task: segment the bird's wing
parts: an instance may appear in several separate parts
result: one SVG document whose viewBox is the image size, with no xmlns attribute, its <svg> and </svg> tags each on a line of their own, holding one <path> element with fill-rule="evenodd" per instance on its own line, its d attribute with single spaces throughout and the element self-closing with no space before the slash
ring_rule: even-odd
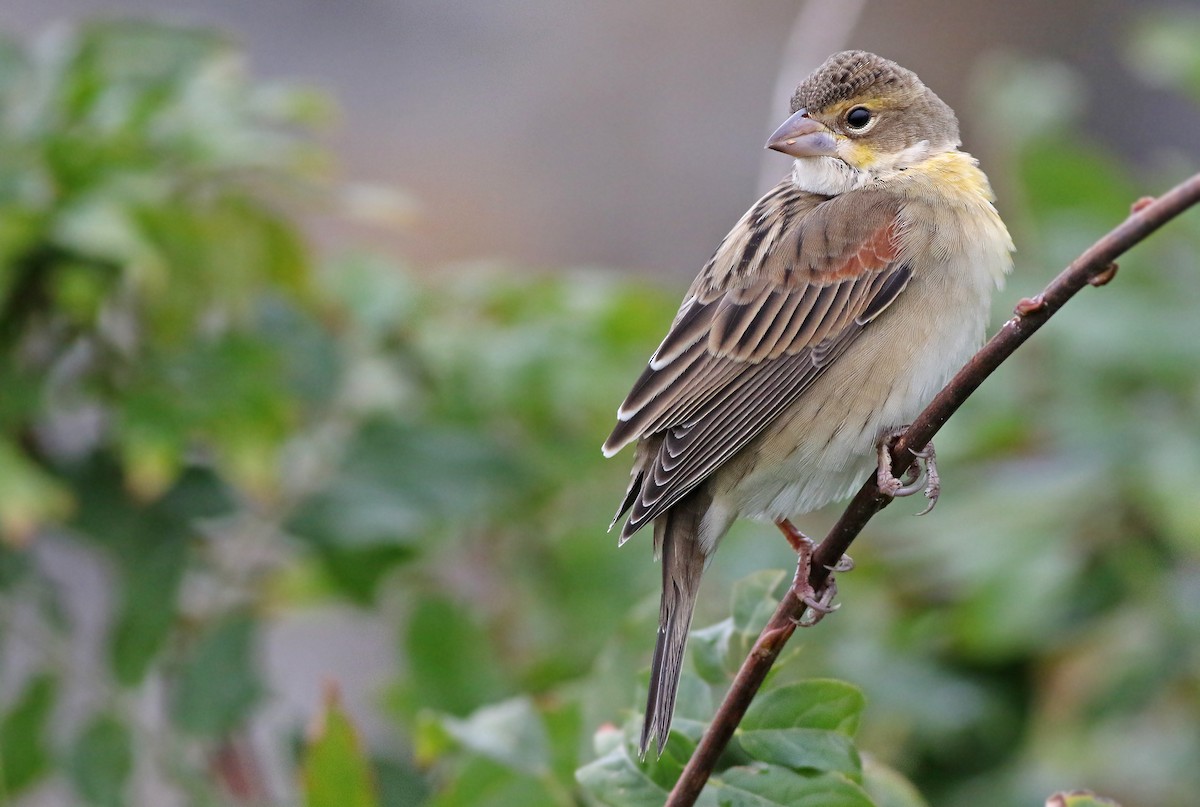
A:
<svg viewBox="0 0 1200 807">
<path fill-rule="evenodd" d="M 654 451 L 640 451 L 631 486 L 616 518 L 631 510 L 622 533 L 622 541 L 682 498 L 762 431 L 805 392 L 810 385 L 905 288 L 912 274 L 901 249 L 900 200 L 880 192 L 862 191 L 830 198 L 803 193 L 786 180 L 760 200 L 730 233 L 690 289 L 669 331 L 617 413 L 619 421 L 603 447 L 607 456 L 643 437 Z"/>
</svg>

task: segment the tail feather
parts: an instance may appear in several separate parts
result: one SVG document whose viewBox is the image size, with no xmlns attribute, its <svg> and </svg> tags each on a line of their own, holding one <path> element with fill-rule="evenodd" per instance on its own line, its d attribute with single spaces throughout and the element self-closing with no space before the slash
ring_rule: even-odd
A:
<svg viewBox="0 0 1200 807">
<path fill-rule="evenodd" d="M 661 755 L 669 733 L 678 687 L 684 651 L 701 578 L 707 559 L 699 539 L 699 530 L 708 502 L 689 497 L 655 520 L 654 543 L 661 556 L 663 579 L 659 626 L 652 663 L 648 698 L 639 748 L 640 756 L 644 758 L 652 738 L 657 738 L 657 753 Z"/>
</svg>

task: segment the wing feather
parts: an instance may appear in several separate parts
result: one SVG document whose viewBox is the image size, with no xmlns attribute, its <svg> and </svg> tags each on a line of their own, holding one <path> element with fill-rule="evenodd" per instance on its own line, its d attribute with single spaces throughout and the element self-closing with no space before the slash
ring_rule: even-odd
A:
<svg viewBox="0 0 1200 807">
<path fill-rule="evenodd" d="M 826 198 L 803 193 L 785 181 L 753 207 L 722 243 L 689 292 L 671 328 L 619 410 L 619 421 L 603 447 L 608 456 L 634 440 L 642 440 L 630 489 L 617 516 L 631 512 L 622 532 L 622 540 L 680 500 L 778 418 L 902 292 L 912 276 L 901 251 L 898 203 L 882 195 L 856 194 L 858 208 L 847 211 L 843 197 Z"/>
</svg>

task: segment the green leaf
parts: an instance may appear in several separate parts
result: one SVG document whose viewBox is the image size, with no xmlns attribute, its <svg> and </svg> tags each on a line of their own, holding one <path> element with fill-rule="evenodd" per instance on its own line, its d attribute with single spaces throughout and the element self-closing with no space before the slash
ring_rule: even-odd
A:
<svg viewBox="0 0 1200 807">
<path fill-rule="evenodd" d="M 572 699 L 538 703 L 539 711 L 545 724 L 548 735 L 550 762 L 555 779 L 562 782 L 570 782 L 573 778 L 574 772 L 580 764 L 580 747 L 579 738 L 585 736 L 581 703 Z"/>
<path fill-rule="evenodd" d="M 420 807 L 429 801 L 431 786 L 410 760 L 400 760 L 381 758 L 375 758 L 373 770 L 379 796 L 379 807 Z"/>
<path fill-rule="evenodd" d="M 0 439 L 0 538 L 9 543 L 23 544 L 29 541 L 37 528 L 48 521 L 56 521 L 66 516 L 72 504 L 72 496 L 64 487 L 6 439 Z"/>
<path fill-rule="evenodd" d="M 619 747 L 602 757 L 579 769 L 576 773 L 576 780 L 585 791 L 604 804 L 614 807 L 661 807 L 665 801 L 669 791 L 661 786 L 637 765 L 630 756 L 627 743 L 621 743 Z"/>
<path fill-rule="evenodd" d="M 677 693 L 674 713 L 676 720 L 681 719 L 702 723 L 710 720 L 714 712 L 714 703 L 711 689 L 703 680 L 688 672 L 683 672 L 680 676 L 680 680 Z"/>
<path fill-rule="evenodd" d="M 419 555 L 413 547 L 401 545 L 378 545 L 359 548 L 334 545 L 320 545 L 314 550 L 319 557 L 324 578 L 341 594 L 359 606 L 370 607 L 375 601 L 380 582 L 396 567 L 416 559 Z"/>
<path fill-rule="evenodd" d="M 94 717 L 76 740 L 71 752 L 68 769 L 77 792 L 90 804 L 99 807 L 119 807 L 128 803 L 126 787 L 133 765 L 132 741 L 128 726 L 110 715 L 101 714 Z"/>
<path fill-rule="evenodd" d="M 689 645 L 693 667 L 705 682 L 715 685 L 726 684 L 736 671 L 740 659 L 734 659 L 731 653 L 731 644 L 736 630 L 733 618 L 728 618 L 713 625 L 691 631 L 689 638 Z"/>
<path fill-rule="evenodd" d="M 548 735 L 541 717 L 528 697 L 519 697 L 478 709 L 465 719 L 446 716 L 441 721 L 447 734 L 466 748 L 520 772 L 536 776 L 546 775 L 550 772 Z"/>
<path fill-rule="evenodd" d="M 513 462 L 496 446 L 465 431 L 444 428 L 416 427 L 389 419 L 375 418 L 365 423 L 350 443 L 339 474 L 329 488 L 306 501 L 287 525 L 291 532 L 320 546 L 364 547 L 381 544 L 411 544 L 418 536 L 442 522 L 467 515 L 477 519 L 504 501 L 506 486 L 516 469 Z"/>
<path fill-rule="evenodd" d="M 132 687 L 141 681 L 174 623 L 176 598 L 188 558 L 189 520 L 183 516 L 183 502 L 212 503 L 203 495 L 194 500 L 184 493 L 175 501 L 169 497 L 158 502 L 142 505 L 130 499 L 122 486 L 120 469 L 109 463 L 96 461 L 73 479 L 74 487 L 79 491 L 80 509 L 72 525 L 79 534 L 92 540 L 114 556 L 121 574 L 115 620 L 110 632 L 109 647 L 115 677 L 120 684 Z"/>
<path fill-rule="evenodd" d="M 165 521 L 147 514 L 143 523 L 146 533 L 131 533 L 129 550 L 120 553 L 123 576 L 117 613 L 110 640 L 110 651 L 115 675 L 119 683 L 128 686 L 136 685 L 143 679 L 151 663 L 162 646 L 175 620 L 175 602 L 187 560 L 187 541 L 178 524 Z"/>
<path fill-rule="evenodd" d="M 797 728 L 739 730 L 736 743 L 751 759 L 780 765 L 799 770 L 837 771 L 855 780 L 861 777 L 861 761 L 852 740 L 845 735 L 825 730 Z"/>
<path fill-rule="evenodd" d="M 828 730 L 850 736 L 857 732 L 865 702 L 861 689 L 842 681 L 829 679 L 811 679 L 770 689 L 759 694 L 749 708 L 740 728 L 744 731 L 784 728 L 804 728 Z"/>
<path fill-rule="evenodd" d="M 11 795 L 20 792 L 34 783 L 48 771 L 50 758 L 46 740 L 49 716 L 57 698 L 57 681 L 47 673 L 31 678 L 25 685 L 12 707 L 0 721 L 0 781 L 3 787 L 2 793 Z"/>
<path fill-rule="evenodd" d="M 737 767 L 728 769 L 710 783 L 710 787 L 715 791 L 720 807 L 835 807 L 876 807 L 863 789 L 844 777 L 834 773 L 807 775 L 797 773 L 782 767 L 770 765 L 758 765 L 751 767 Z"/>
<path fill-rule="evenodd" d="M 199 641 L 185 663 L 174 692 L 171 711 L 174 722 L 183 730 L 201 735 L 215 736 L 228 731 L 244 723 L 262 694 L 262 686 L 252 663 L 258 624 L 250 616 L 234 615 L 209 630 Z"/>
<path fill-rule="evenodd" d="M 778 606 L 783 593 L 782 587 L 788 576 L 784 570 L 763 570 L 747 576 L 734 584 L 732 596 L 732 614 L 736 630 L 744 634 L 757 636 L 768 619 Z"/>
<path fill-rule="evenodd" d="M 305 807 L 375 807 L 379 804 L 369 763 L 363 752 L 358 735 L 350 719 L 341 707 L 335 690 L 331 688 L 327 693 L 323 711 L 317 727 L 309 741 L 304 753 L 301 775 Z"/>
<path fill-rule="evenodd" d="M 929 807 L 927 803 L 913 784 L 898 772 L 869 755 L 864 755 L 863 760 L 863 786 L 877 807 Z"/>
<path fill-rule="evenodd" d="M 527 805 L 531 807 L 559 807 L 569 795 L 558 783 L 543 779 L 536 779 L 480 755 L 467 755 L 454 765 L 452 774 L 426 803 L 426 807 L 510 807 L 514 805 Z"/>
<path fill-rule="evenodd" d="M 651 745 L 645 760 L 638 760 L 634 763 L 657 785 L 669 791 L 678 780 L 691 756 L 695 752 L 699 731 L 690 733 L 672 729 L 660 756 L 657 752 L 657 745 Z M 640 735 L 640 721 L 636 720 L 630 722 L 626 727 L 626 752 L 631 755 L 636 752 L 636 740 Z"/>
<path fill-rule="evenodd" d="M 409 663 L 409 676 L 400 693 L 402 710 L 412 714 L 423 708 L 463 716 L 482 705 L 499 699 L 504 693 L 501 668 L 497 665 L 491 649 L 491 635 L 475 621 L 472 613 L 451 600 L 432 596 L 419 602 L 410 620 L 405 646 L 405 653 Z"/>
<path fill-rule="evenodd" d="M 158 501 L 143 504 L 131 499 L 122 486 L 119 469 L 105 462 L 95 462 L 72 480 L 76 489 L 80 491 L 80 510 L 72 525 L 80 535 L 88 537 L 113 554 L 121 574 L 116 618 L 110 633 L 110 653 L 117 682 L 130 687 L 142 680 L 175 622 L 177 594 L 189 559 L 189 546 L 195 520 L 227 514 L 233 506 L 231 493 L 210 470 L 186 468 L 172 489 Z"/>
</svg>

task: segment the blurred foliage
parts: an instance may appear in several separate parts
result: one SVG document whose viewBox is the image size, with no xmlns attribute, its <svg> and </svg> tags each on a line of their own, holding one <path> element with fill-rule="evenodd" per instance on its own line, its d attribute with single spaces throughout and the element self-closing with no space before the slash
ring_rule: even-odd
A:
<svg viewBox="0 0 1200 807">
<path fill-rule="evenodd" d="M 376 807 L 378 802 L 369 763 L 351 720 L 339 703 L 336 688 L 327 691 L 321 719 L 310 740 L 303 761 L 304 807 Z"/>
<path fill-rule="evenodd" d="M 66 788 L 80 804 L 135 804 L 148 779 L 188 804 L 573 805 L 660 804 L 777 595 L 791 552 L 768 528 L 736 526 L 707 578 L 673 732 L 662 758 L 637 762 L 633 741 L 657 612 L 657 572 L 644 539 L 619 552 L 602 531 L 624 485 L 625 462 L 602 462 L 598 450 L 616 404 L 671 317 L 677 294 L 586 272 L 547 277 L 474 270 L 422 278 L 375 256 L 316 260 L 297 223 L 301 206 L 332 198 L 312 129 L 327 113 L 318 96 L 248 81 L 236 48 L 213 32 L 113 21 L 55 33 L 32 45 L 0 42 L 0 801 Z M 915 523 L 899 504 L 871 524 L 856 550 L 858 569 L 840 581 L 845 609 L 794 640 L 703 797 L 708 804 L 923 805 L 1025 806 L 1081 784 L 1129 804 L 1190 804 L 1200 786 L 1200 456 L 1200 224 L 1194 211 L 1127 256 L 1113 285 L 1084 293 L 974 397 L 938 440 L 947 494 L 935 513 Z M 1079 130 L 1084 101 L 1067 67 L 994 58 L 980 79 L 987 132 L 1005 136 L 1006 165 L 989 166 L 1021 253 L 996 318 L 1124 216 L 1131 201 L 1199 168 L 1197 154 L 1147 155 L 1135 171 Z M 262 670 L 268 630 L 284 612 L 354 606 L 392 629 L 400 676 L 371 693 L 394 732 L 360 741 L 348 709 L 314 691 L 308 716 L 266 738 L 258 719 L 274 696 Z M 1182 14 L 1143 18 L 1130 33 L 1129 66 L 1147 81 L 1200 101 L 1193 35 L 1200 17 Z M 284 768 L 248 784 L 257 755 Z M 1059 804 L 1088 804 L 1087 795 L 1061 792 Z M 834 513 L 805 520 L 814 534 Z"/>
</svg>

